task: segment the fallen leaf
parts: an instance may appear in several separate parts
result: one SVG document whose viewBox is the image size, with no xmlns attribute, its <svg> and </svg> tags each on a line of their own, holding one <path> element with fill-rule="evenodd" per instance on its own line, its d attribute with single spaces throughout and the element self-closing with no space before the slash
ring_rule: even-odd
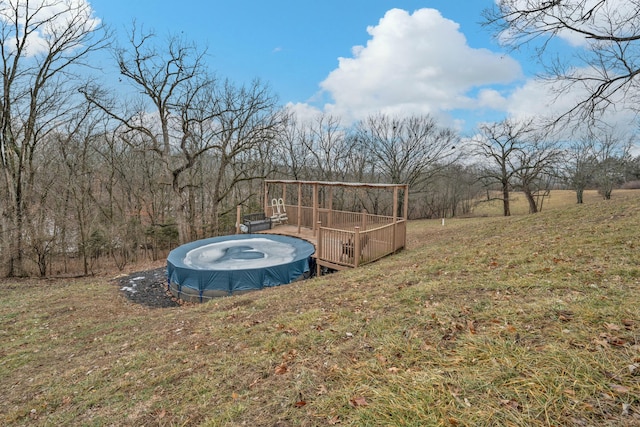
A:
<svg viewBox="0 0 640 427">
<path fill-rule="evenodd" d="M 306 401 L 302 400 L 299 401 L 294 404 L 297 407 L 302 407 L 306 405 Z"/>
<path fill-rule="evenodd" d="M 610 401 L 614 401 L 615 399 L 615 398 L 612 394 L 608 393 L 601 392 L 600 395 L 599 393 L 601 399 L 607 400 Z"/>
<path fill-rule="evenodd" d="M 237 392 L 233 392 L 232 394 L 232 398 L 233 400 L 237 400 L 239 398 L 239 394 Z"/>
<path fill-rule="evenodd" d="M 288 365 L 287 367 L 286 363 L 282 363 L 275 368 L 275 374 L 277 375 L 281 375 L 287 372 L 288 370 Z"/>
<path fill-rule="evenodd" d="M 609 384 L 610 387 L 613 391 L 617 393 L 624 394 L 629 393 L 630 389 L 627 387 L 621 385 L 615 384 Z"/>
<path fill-rule="evenodd" d="M 611 337 L 613 338 L 609 339 L 609 342 L 611 345 L 620 347 L 621 346 L 625 346 L 627 343 L 627 341 L 619 337 Z"/>
<path fill-rule="evenodd" d="M 341 422 L 338 416 L 333 416 L 330 420 L 329 418 L 328 422 L 330 425 L 335 425 L 340 423 Z"/>
<path fill-rule="evenodd" d="M 613 331 L 618 331 L 622 328 L 620 326 L 612 323 L 605 323 L 606 328 Z"/>
<path fill-rule="evenodd" d="M 477 333 L 475 328 L 474 321 L 470 320 L 467 320 L 467 324 L 469 331 L 472 335 Z"/>
<path fill-rule="evenodd" d="M 351 406 L 355 407 L 368 406 L 368 403 L 365 398 L 366 397 L 360 397 L 352 398 L 349 402 Z"/>
<path fill-rule="evenodd" d="M 283 353 L 282 357 L 284 361 L 293 360 L 297 357 L 298 354 L 298 351 L 294 349 L 293 349 L 286 353 Z"/>
<path fill-rule="evenodd" d="M 518 409 L 519 407 L 519 403 L 516 401 L 512 399 L 503 399 L 499 402 L 504 406 L 505 406 L 509 407 L 513 409 Z"/>
<path fill-rule="evenodd" d="M 623 319 L 622 322 L 622 323 L 625 327 L 625 329 L 630 330 L 633 328 L 634 322 L 631 320 L 627 319 Z"/>
<path fill-rule="evenodd" d="M 609 345 L 608 341 L 603 339 L 601 340 L 595 339 L 595 337 L 592 341 L 593 344 L 600 346 L 604 348 L 608 348 L 609 346 Z"/>
</svg>

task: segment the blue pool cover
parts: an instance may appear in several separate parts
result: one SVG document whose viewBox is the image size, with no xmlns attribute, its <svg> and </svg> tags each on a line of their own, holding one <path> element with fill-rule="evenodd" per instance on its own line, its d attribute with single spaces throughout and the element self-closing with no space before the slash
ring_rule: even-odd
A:
<svg viewBox="0 0 640 427">
<path fill-rule="evenodd" d="M 167 275 L 169 288 L 174 295 L 185 300 L 197 301 L 289 283 L 310 272 L 310 258 L 315 251 L 313 244 L 301 239 L 286 236 L 261 234 L 244 234 L 238 235 L 217 237 L 190 242 L 171 251 L 167 259 Z"/>
</svg>

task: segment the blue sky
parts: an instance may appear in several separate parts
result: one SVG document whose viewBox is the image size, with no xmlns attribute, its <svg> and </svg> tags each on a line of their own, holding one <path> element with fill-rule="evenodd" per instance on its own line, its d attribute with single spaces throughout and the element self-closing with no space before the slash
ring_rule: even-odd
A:
<svg viewBox="0 0 640 427">
<path fill-rule="evenodd" d="M 269 84 L 283 105 L 288 105 L 304 118 L 320 111 L 339 116 L 348 122 L 380 112 L 392 114 L 431 114 L 443 124 L 471 134 L 478 122 L 502 119 L 507 116 L 523 117 L 549 110 L 550 95 L 532 78 L 537 69 L 526 53 L 515 54 L 504 51 L 480 25 L 482 9 L 492 5 L 494 0 L 425 0 L 421 1 L 357 0 L 246 0 L 226 1 L 192 0 L 179 5 L 173 0 L 89 0 L 95 15 L 124 38 L 133 20 L 160 35 L 180 34 L 209 51 L 209 68 L 219 76 L 228 78 L 239 84 L 258 78 Z"/>
</svg>

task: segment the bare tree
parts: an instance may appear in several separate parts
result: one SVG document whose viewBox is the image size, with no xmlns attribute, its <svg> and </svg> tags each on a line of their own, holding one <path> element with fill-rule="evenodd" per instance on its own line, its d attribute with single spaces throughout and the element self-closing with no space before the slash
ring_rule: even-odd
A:
<svg viewBox="0 0 640 427">
<path fill-rule="evenodd" d="M 459 139 L 459 135 L 450 129 L 439 126 L 435 120 L 429 116 L 392 117 L 385 114 L 371 115 L 355 125 L 354 136 L 358 142 L 359 149 L 368 152 L 373 162 L 376 174 L 380 180 L 390 183 L 401 183 L 408 184 L 414 194 L 418 194 L 439 175 L 443 173 L 448 167 L 458 161 L 460 157 L 460 151 L 456 149 Z M 375 207 L 379 204 L 378 200 L 373 200 Z"/>
<path fill-rule="evenodd" d="M 79 110 L 52 138 L 52 143 L 47 155 L 55 158 L 58 176 L 51 181 L 56 183 L 59 196 L 64 198 L 65 210 L 71 211 L 61 219 L 60 228 L 63 228 L 65 237 L 69 237 L 69 241 L 60 241 L 62 255 L 66 257 L 68 248 L 78 252 L 82 262 L 83 274 L 88 275 L 91 268 L 90 261 L 89 240 L 91 235 L 101 228 L 100 224 L 115 217 L 104 212 L 109 210 L 110 205 L 101 200 L 98 195 L 105 178 L 101 172 L 107 168 L 102 167 L 106 162 L 99 154 L 102 145 L 106 145 L 105 131 L 108 125 L 104 115 L 96 112 L 96 108 L 86 102 L 84 108 Z M 114 174 L 118 168 L 110 168 L 108 174 Z"/>
<path fill-rule="evenodd" d="M 166 44 L 158 44 L 153 33 L 140 32 L 134 25 L 127 49 L 119 49 L 116 54 L 122 76 L 143 94 L 142 102 L 134 107 L 130 113 L 121 113 L 101 97 L 99 90 L 90 87 L 84 92 L 87 99 L 99 106 L 121 124 L 121 137 L 136 149 L 152 153 L 162 166 L 160 185 L 170 186 L 172 193 L 172 213 L 175 217 L 181 243 L 194 239 L 199 233 L 194 229 L 197 185 L 193 181 L 202 179 L 194 171 L 205 156 L 212 153 L 215 158 L 215 169 L 207 172 L 211 177 L 212 229 L 216 233 L 220 202 L 224 200 L 238 182 L 256 177 L 250 165 L 242 166 L 241 157 L 261 143 L 273 139 L 283 118 L 276 108 L 276 100 L 267 86 L 256 80 L 249 85 L 237 87 L 228 81 L 221 83 L 211 77 L 205 63 L 205 53 L 178 37 L 170 37 Z M 144 101 L 150 102 L 152 108 L 148 108 Z"/>
<path fill-rule="evenodd" d="M 251 181 L 264 177 L 260 168 L 256 167 L 255 151 L 277 139 L 287 120 L 287 114 L 278 108 L 276 97 L 271 94 L 268 87 L 257 80 L 248 85 L 237 87 L 228 81 L 213 95 L 218 109 L 213 111 L 215 119 L 211 125 L 214 131 L 210 136 L 207 132 L 202 139 L 204 147 L 210 147 L 218 163 L 217 169 L 213 174 L 210 205 L 212 210 L 213 234 L 219 233 L 219 217 L 235 209 L 235 206 L 245 200 L 234 200 L 233 203 L 222 206 L 222 202 L 232 193 L 239 183 Z M 225 208 L 221 213 L 220 207 Z"/>
<path fill-rule="evenodd" d="M 371 116 L 356 125 L 356 133 L 357 137 L 371 153 L 375 161 L 377 173 L 389 183 L 407 183 L 412 187 L 419 186 L 460 159 L 460 151 L 455 149 L 460 137 L 450 129 L 438 126 L 437 122 L 429 116 L 412 116 L 404 118 L 394 118 L 383 114 Z"/>
<path fill-rule="evenodd" d="M 589 126 L 581 137 L 566 150 L 563 163 L 560 169 L 561 176 L 576 192 L 578 204 L 583 204 L 583 191 L 589 187 L 594 188 L 606 199 L 610 199 L 613 189 L 625 182 L 629 168 L 633 161 L 631 154 L 634 139 L 610 127 L 602 126 Z"/>
<path fill-rule="evenodd" d="M 302 138 L 299 141 L 305 148 L 310 158 L 309 166 L 315 170 L 315 175 L 320 179 L 326 181 L 332 181 L 343 180 L 346 174 L 345 167 L 345 163 L 354 147 L 347 141 L 345 128 L 343 127 L 339 118 L 334 116 L 324 114 L 317 117 L 314 123 L 306 124 L 307 130 L 301 133 Z"/>
<path fill-rule="evenodd" d="M 23 275 L 23 239 L 25 235 L 25 216 L 29 211 L 29 204 L 33 194 L 34 179 L 37 171 L 33 167 L 33 161 L 41 142 L 59 123 L 64 122 L 79 100 L 74 98 L 73 82 L 77 80 L 74 72 L 84 65 L 90 53 L 105 46 L 108 37 L 99 21 L 94 18 L 89 4 L 83 0 L 41 0 L 37 1 L 15 0 L 0 3 L 0 67 L 3 89 L 0 105 L 0 161 L 1 179 L 0 198 L 3 202 L 0 206 L 4 234 L 0 240 L 0 249 L 8 267 L 7 275 Z"/>
<path fill-rule="evenodd" d="M 548 194 L 557 176 L 557 167 L 561 160 L 563 154 L 557 141 L 549 138 L 547 134 L 534 133 L 524 143 L 522 147 L 514 152 L 514 158 L 509 162 L 516 178 L 515 187 L 523 192 L 529 206 L 529 213 L 536 213 L 541 210 L 543 201 Z"/>
<path fill-rule="evenodd" d="M 515 49 L 527 46 L 534 50 L 540 61 L 547 68 L 544 78 L 554 83 L 558 98 L 574 88 L 585 95 L 560 118 L 595 118 L 614 105 L 618 109 L 624 106 L 637 111 L 639 90 L 637 77 L 640 73 L 640 2 L 636 0 L 564 0 L 560 1 L 536 0 L 499 0 L 494 7 L 484 11 L 485 24 L 496 31 L 497 40 Z M 573 54 L 556 55 L 552 50 L 556 39 L 564 39 L 580 47 L 573 50 Z"/>
<path fill-rule="evenodd" d="M 584 137 L 573 143 L 565 150 L 564 156 L 564 160 L 559 167 L 559 173 L 566 184 L 576 192 L 577 204 L 583 204 L 584 200 L 584 192 L 589 186 L 593 184 L 593 177 L 596 166 L 592 151 L 592 140 Z"/>
<path fill-rule="evenodd" d="M 604 129 L 592 129 L 590 149 L 595 167 L 593 170 L 593 180 L 598 190 L 598 192 L 604 199 L 609 200 L 614 189 L 624 182 L 625 178 L 626 168 L 631 159 L 630 150 L 633 145 L 633 139 L 630 137 L 626 137 L 613 129 L 606 128 Z"/>
<path fill-rule="evenodd" d="M 436 218 L 455 217 L 459 215 L 470 215 L 477 200 L 481 197 L 484 190 L 478 179 L 478 173 L 474 165 L 465 165 L 461 163 L 452 164 L 426 187 L 419 191 L 412 191 L 413 200 L 410 206 L 410 218 Z"/>
<path fill-rule="evenodd" d="M 309 175 L 309 170 L 312 156 L 308 148 L 312 145 L 310 131 L 309 127 L 301 123 L 296 119 L 294 114 L 290 114 L 286 126 L 280 134 L 277 144 L 272 147 L 272 153 L 276 155 L 280 160 L 281 171 L 284 176 L 292 178 L 296 180 L 303 179 L 312 179 Z"/>
<path fill-rule="evenodd" d="M 518 164 L 517 156 L 522 152 L 527 140 L 533 134 L 533 125 L 531 120 L 523 122 L 505 119 L 501 122 L 484 124 L 480 126 L 480 134 L 474 138 L 475 151 L 477 155 L 489 161 L 481 175 L 481 180 L 488 186 L 495 183 L 499 184 L 501 193 L 500 199 L 503 204 L 503 216 L 510 216 L 510 195 L 514 182 L 514 177 L 522 166 Z"/>
<path fill-rule="evenodd" d="M 164 169 L 160 183 L 170 186 L 173 192 L 173 210 L 178 227 L 180 242 L 191 240 L 192 233 L 188 217 L 188 184 L 182 180 L 184 172 L 193 167 L 197 159 L 211 147 L 194 138 L 194 132 L 212 118 L 208 110 L 198 108 L 213 100 L 209 96 L 213 80 L 209 77 L 204 64 L 204 52 L 200 52 L 196 47 L 175 36 L 170 37 L 163 49 L 155 43 L 155 34 L 141 32 L 134 26 L 130 34 L 129 49 L 119 49 L 116 54 L 121 74 L 151 102 L 153 109 L 148 111 L 143 104 L 137 106 L 130 116 L 121 115 L 110 109 L 105 109 L 124 126 L 127 142 L 151 152 L 158 157 Z"/>
</svg>

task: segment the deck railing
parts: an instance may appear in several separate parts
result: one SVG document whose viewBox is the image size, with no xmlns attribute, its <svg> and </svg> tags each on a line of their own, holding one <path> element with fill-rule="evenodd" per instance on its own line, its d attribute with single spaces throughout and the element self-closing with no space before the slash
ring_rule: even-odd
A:
<svg viewBox="0 0 640 427">
<path fill-rule="evenodd" d="M 312 229 L 317 240 L 316 253 L 316 260 L 319 267 L 326 267 L 334 269 L 354 268 L 377 260 L 404 248 L 406 240 L 406 222 L 404 218 L 371 214 L 366 212 L 354 212 L 334 210 L 323 208 L 317 209 L 315 219 L 313 207 L 293 205 L 285 205 L 279 209 L 286 211 L 287 223 L 289 225 Z M 276 212 L 274 207 L 269 206 L 267 210 L 267 216 L 273 216 Z"/>
<path fill-rule="evenodd" d="M 355 267 L 378 259 L 404 248 L 406 243 L 406 220 L 408 216 L 409 188 L 407 184 L 361 183 L 288 180 L 264 180 L 264 208 L 265 214 L 275 220 L 275 233 L 279 224 L 287 224 L 285 234 L 307 235 L 307 239 L 316 243 L 316 257 L 318 265 L 336 269 Z M 391 216 L 370 214 L 365 211 L 359 212 L 336 210 L 332 209 L 336 194 L 355 194 L 354 192 L 370 192 L 388 202 L 386 213 L 391 212 Z M 285 204 L 294 199 L 298 204 Z M 297 231 L 290 230 L 297 226 Z"/>
<path fill-rule="evenodd" d="M 404 247 L 404 243 L 406 239 L 406 222 L 403 218 L 396 222 L 363 231 L 357 226 L 350 230 L 319 226 L 316 253 L 317 261 L 319 265 L 332 268 L 355 267 L 372 262 L 391 254 Z"/>
<path fill-rule="evenodd" d="M 355 212 L 334 210 L 323 208 L 318 209 L 318 218 L 313 219 L 313 208 L 304 206 L 299 208 L 297 205 L 285 205 L 289 225 L 298 225 L 302 227 L 314 229 L 319 221 L 323 226 L 344 230 L 352 229 L 357 226 L 362 230 L 369 230 L 380 226 L 392 224 L 395 219 L 391 216 L 387 216 L 371 214 L 365 211 L 361 212 Z M 274 216 L 274 207 L 268 206 L 267 216 Z"/>
</svg>

